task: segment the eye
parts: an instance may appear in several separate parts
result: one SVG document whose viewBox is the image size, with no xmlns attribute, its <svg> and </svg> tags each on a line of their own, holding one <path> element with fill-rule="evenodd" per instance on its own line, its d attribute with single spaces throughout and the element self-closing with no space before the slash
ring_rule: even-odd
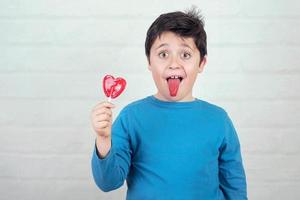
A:
<svg viewBox="0 0 300 200">
<path fill-rule="evenodd" d="M 187 52 L 183 52 L 182 57 L 184 59 L 189 59 L 191 57 L 191 53 Z"/>
<path fill-rule="evenodd" d="M 160 58 L 166 58 L 168 55 L 169 54 L 165 51 L 163 51 L 158 54 Z"/>
</svg>

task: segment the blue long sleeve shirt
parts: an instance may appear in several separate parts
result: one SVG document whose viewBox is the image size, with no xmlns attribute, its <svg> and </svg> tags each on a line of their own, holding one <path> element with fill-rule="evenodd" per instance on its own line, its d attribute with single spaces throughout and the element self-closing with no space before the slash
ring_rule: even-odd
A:
<svg viewBox="0 0 300 200">
<path fill-rule="evenodd" d="M 247 200 L 246 178 L 243 166 L 238 136 L 232 122 L 227 113 L 223 108 L 199 99 L 188 102 L 169 102 L 160 100 L 152 95 L 129 104 L 122 109 L 112 125 L 112 145 L 110 151 L 104 158 L 100 158 L 95 144 L 91 163 L 93 176 L 96 184 L 101 190 L 107 192 L 123 186 L 125 179 L 127 184 L 126 200 L 154 200 L 158 199 L 171 200 Z"/>
</svg>

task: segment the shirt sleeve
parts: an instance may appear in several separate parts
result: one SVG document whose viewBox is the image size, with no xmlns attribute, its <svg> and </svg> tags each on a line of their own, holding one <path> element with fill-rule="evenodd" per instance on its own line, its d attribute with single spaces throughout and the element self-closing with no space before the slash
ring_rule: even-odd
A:
<svg viewBox="0 0 300 200">
<path fill-rule="evenodd" d="M 94 180 L 96 184 L 102 191 L 107 192 L 118 188 L 122 186 L 124 182 L 127 177 L 129 171 L 131 160 L 131 156 L 130 143 L 128 129 L 128 123 L 126 111 L 123 109 L 113 123 L 112 128 L 112 133 L 111 137 L 112 139 L 112 143 L 111 148 L 107 155 L 103 159 L 98 155 L 96 143 L 94 146 L 94 149 L 91 162 L 92 172 Z"/>
<path fill-rule="evenodd" d="M 221 146 L 219 150 L 220 151 L 219 158 L 219 173 L 220 189 L 222 190 L 226 200 L 247 200 L 247 191 L 245 171 L 244 171 L 241 154 L 240 149 L 240 145 L 239 141 L 238 136 L 232 122 L 227 113 L 226 114 L 224 128 L 224 133 L 225 133 L 223 141 Z"/>
</svg>

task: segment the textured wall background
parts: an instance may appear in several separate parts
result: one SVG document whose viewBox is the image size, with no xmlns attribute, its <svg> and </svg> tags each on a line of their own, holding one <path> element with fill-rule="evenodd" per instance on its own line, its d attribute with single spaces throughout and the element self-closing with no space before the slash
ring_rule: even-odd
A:
<svg viewBox="0 0 300 200">
<path fill-rule="evenodd" d="M 260 200 L 300 199 L 300 136 L 299 132 L 300 126 L 300 3 L 296 0 L 253 0 L 185 1 L 157 0 L 145 1 L 53 0 L 40 1 L 0 0 L 0 196 L 0 200 L 17 199 L 27 200 L 38 199 L 125 199 L 126 185 L 110 193 L 103 193 L 96 187 L 91 176 L 90 161 L 94 143 L 94 133 L 90 125 L 89 116 L 92 107 L 99 101 L 105 100 L 101 87 L 101 79 L 106 73 L 125 77 L 128 82 L 127 90 L 115 101 L 114 117 L 118 114 L 121 108 L 132 101 L 154 93 L 156 89 L 147 66 L 144 50 L 145 31 L 160 13 L 186 9 L 193 4 L 200 8 L 205 16 L 208 39 L 208 64 L 198 79 L 194 89 L 194 96 L 223 107 L 230 115 L 239 134 L 248 182 L 249 199 Z"/>
</svg>

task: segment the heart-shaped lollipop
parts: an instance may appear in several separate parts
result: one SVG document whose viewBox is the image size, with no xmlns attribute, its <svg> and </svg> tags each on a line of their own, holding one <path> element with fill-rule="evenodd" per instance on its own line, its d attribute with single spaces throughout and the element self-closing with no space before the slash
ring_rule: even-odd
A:
<svg viewBox="0 0 300 200">
<path fill-rule="evenodd" d="M 126 80 L 120 77 L 115 78 L 111 75 L 106 75 L 103 79 L 103 89 L 105 94 L 108 98 L 109 103 L 110 102 L 112 98 L 113 99 L 117 97 L 124 91 L 126 84 Z"/>
</svg>

